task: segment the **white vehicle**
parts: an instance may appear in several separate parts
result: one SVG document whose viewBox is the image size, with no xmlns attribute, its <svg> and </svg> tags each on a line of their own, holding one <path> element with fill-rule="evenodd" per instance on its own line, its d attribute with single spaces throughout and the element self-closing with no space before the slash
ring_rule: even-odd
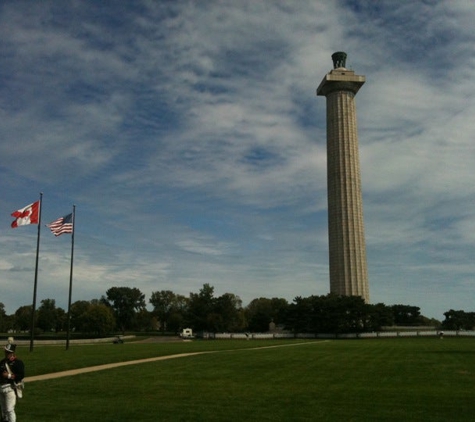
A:
<svg viewBox="0 0 475 422">
<path fill-rule="evenodd" d="M 194 338 L 193 333 L 191 328 L 184 328 L 180 334 L 180 337 L 183 338 Z"/>
</svg>

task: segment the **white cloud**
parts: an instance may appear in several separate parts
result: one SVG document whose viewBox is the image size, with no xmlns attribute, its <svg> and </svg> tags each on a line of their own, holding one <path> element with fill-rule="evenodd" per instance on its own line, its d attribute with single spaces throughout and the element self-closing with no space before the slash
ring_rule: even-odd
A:
<svg viewBox="0 0 475 422">
<path fill-rule="evenodd" d="M 9 233 L 10 213 L 45 191 L 44 218 L 49 221 L 68 209 L 71 203 L 78 203 L 77 264 L 75 275 L 75 295 L 85 299 L 99 296 L 115 284 L 134 283 L 146 293 L 167 288 L 183 294 L 198 290 L 204 282 L 216 285 L 216 293 L 233 292 L 247 301 L 259 296 L 294 297 L 328 292 L 326 205 L 325 99 L 315 96 L 315 89 L 331 65 L 330 55 L 337 50 L 348 51 L 348 65 L 368 78 L 357 99 L 371 292 L 377 301 L 413 303 L 437 318 L 450 306 L 469 309 L 472 297 L 466 286 L 475 269 L 471 262 L 474 188 L 473 106 L 473 6 L 463 1 L 389 2 L 280 2 L 194 3 L 130 2 L 114 8 L 98 7 L 95 2 L 75 4 L 72 9 L 53 1 L 26 7 L 20 3 L 4 4 L 0 21 L 2 65 L 0 69 L 0 146 L 3 205 L 0 221 L 1 272 L 8 312 L 29 301 L 28 288 L 33 280 L 35 232 L 30 228 Z M 52 294 L 68 279 L 68 253 L 44 234 L 41 262 L 41 295 Z"/>
</svg>

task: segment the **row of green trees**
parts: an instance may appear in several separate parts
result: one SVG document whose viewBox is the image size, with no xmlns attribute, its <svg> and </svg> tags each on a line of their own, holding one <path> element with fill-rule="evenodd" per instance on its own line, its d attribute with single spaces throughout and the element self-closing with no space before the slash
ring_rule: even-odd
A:
<svg viewBox="0 0 475 422">
<path fill-rule="evenodd" d="M 444 313 L 445 319 L 442 325 L 444 329 L 449 330 L 473 330 L 475 326 L 475 312 L 466 312 L 462 310 L 450 310 Z"/>
<path fill-rule="evenodd" d="M 71 326 L 75 331 L 97 335 L 103 335 L 113 332 L 160 330 L 164 332 L 176 332 L 188 326 L 196 331 L 223 332 L 267 332 L 271 323 L 278 328 L 296 332 L 332 333 L 378 331 L 387 326 L 401 326 L 433 325 L 448 329 L 472 329 L 475 325 L 475 314 L 451 310 L 445 313 L 446 319 L 441 325 L 439 321 L 428 319 L 421 315 L 419 307 L 407 305 L 366 304 L 361 297 L 353 296 L 339 296 L 331 294 L 323 296 L 296 297 L 292 303 L 282 298 L 256 298 L 243 308 L 240 297 L 230 293 L 215 297 L 213 286 L 206 284 L 196 293 L 191 293 L 188 297 L 166 290 L 152 292 L 149 302 L 153 307 L 152 311 L 148 311 L 145 296 L 139 289 L 127 287 L 111 287 L 102 298 L 89 301 L 77 301 L 71 305 Z M 45 299 L 37 309 L 35 327 L 39 330 L 60 332 L 66 329 L 67 315 L 64 310 L 56 306 L 54 299 Z M 12 315 L 6 315 L 4 307 L 0 302 L 0 331 L 5 332 L 9 330 L 29 331 L 31 323 L 31 306 L 22 306 Z"/>
</svg>

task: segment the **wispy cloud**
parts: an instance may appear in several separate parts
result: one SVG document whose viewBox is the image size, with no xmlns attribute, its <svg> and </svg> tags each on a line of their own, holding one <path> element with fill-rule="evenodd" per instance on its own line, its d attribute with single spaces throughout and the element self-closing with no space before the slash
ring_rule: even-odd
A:
<svg viewBox="0 0 475 422">
<path fill-rule="evenodd" d="M 341 49 L 348 52 L 348 65 L 368 79 L 357 97 L 357 105 L 371 294 L 373 301 L 421 305 L 423 313 L 440 318 L 449 307 L 469 308 L 474 298 L 467 288 L 475 271 L 472 261 L 475 187 L 473 134 L 474 90 L 471 74 L 475 58 L 472 26 L 475 10 L 467 1 L 427 1 L 419 2 L 259 2 L 124 2 L 112 8 L 94 2 L 3 3 L 0 18 L 0 172 L 4 200 L 0 217 L 0 270 L 6 291 L 1 298 L 10 313 L 30 300 L 26 287 L 32 283 L 33 273 L 13 270 L 34 268 L 35 229 L 25 227 L 11 233 L 9 213 L 45 192 L 44 220 L 55 219 L 74 203 L 78 205 L 75 299 L 98 297 L 113 285 L 135 285 L 146 293 L 167 288 L 185 295 L 209 281 L 220 295 L 228 291 L 241 296 L 245 302 L 261 296 L 293 297 L 328 293 L 326 197 L 325 99 L 315 97 L 315 88 L 331 67 L 330 54 Z M 69 278 L 67 240 L 50 238 L 42 234 L 40 298 L 51 297 Z"/>
</svg>

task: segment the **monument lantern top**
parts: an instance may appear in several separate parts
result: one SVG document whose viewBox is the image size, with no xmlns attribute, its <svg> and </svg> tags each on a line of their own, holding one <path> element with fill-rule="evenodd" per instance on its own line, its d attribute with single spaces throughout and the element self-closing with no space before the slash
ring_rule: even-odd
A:
<svg viewBox="0 0 475 422">
<path fill-rule="evenodd" d="M 332 56 L 334 67 L 330 72 L 326 74 L 322 81 L 317 89 L 317 95 L 322 96 L 326 96 L 332 92 L 341 91 L 348 91 L 356 94 L 361 86 L 365 83 L 365 76 L 361 75 L 355 75 L 355 71 L 345 68 L 347 55 L 345 52 L 335 52 Z"/>
<path fill-rule="evenodd" d="M 332 58 L 334 67 L 334 69 L 341 68 L 345 68 L 346 66 L 346 62 L 347 54 L 344 52 L 334 52 L 336 53 L 332 54 Z"/>
</svg>

